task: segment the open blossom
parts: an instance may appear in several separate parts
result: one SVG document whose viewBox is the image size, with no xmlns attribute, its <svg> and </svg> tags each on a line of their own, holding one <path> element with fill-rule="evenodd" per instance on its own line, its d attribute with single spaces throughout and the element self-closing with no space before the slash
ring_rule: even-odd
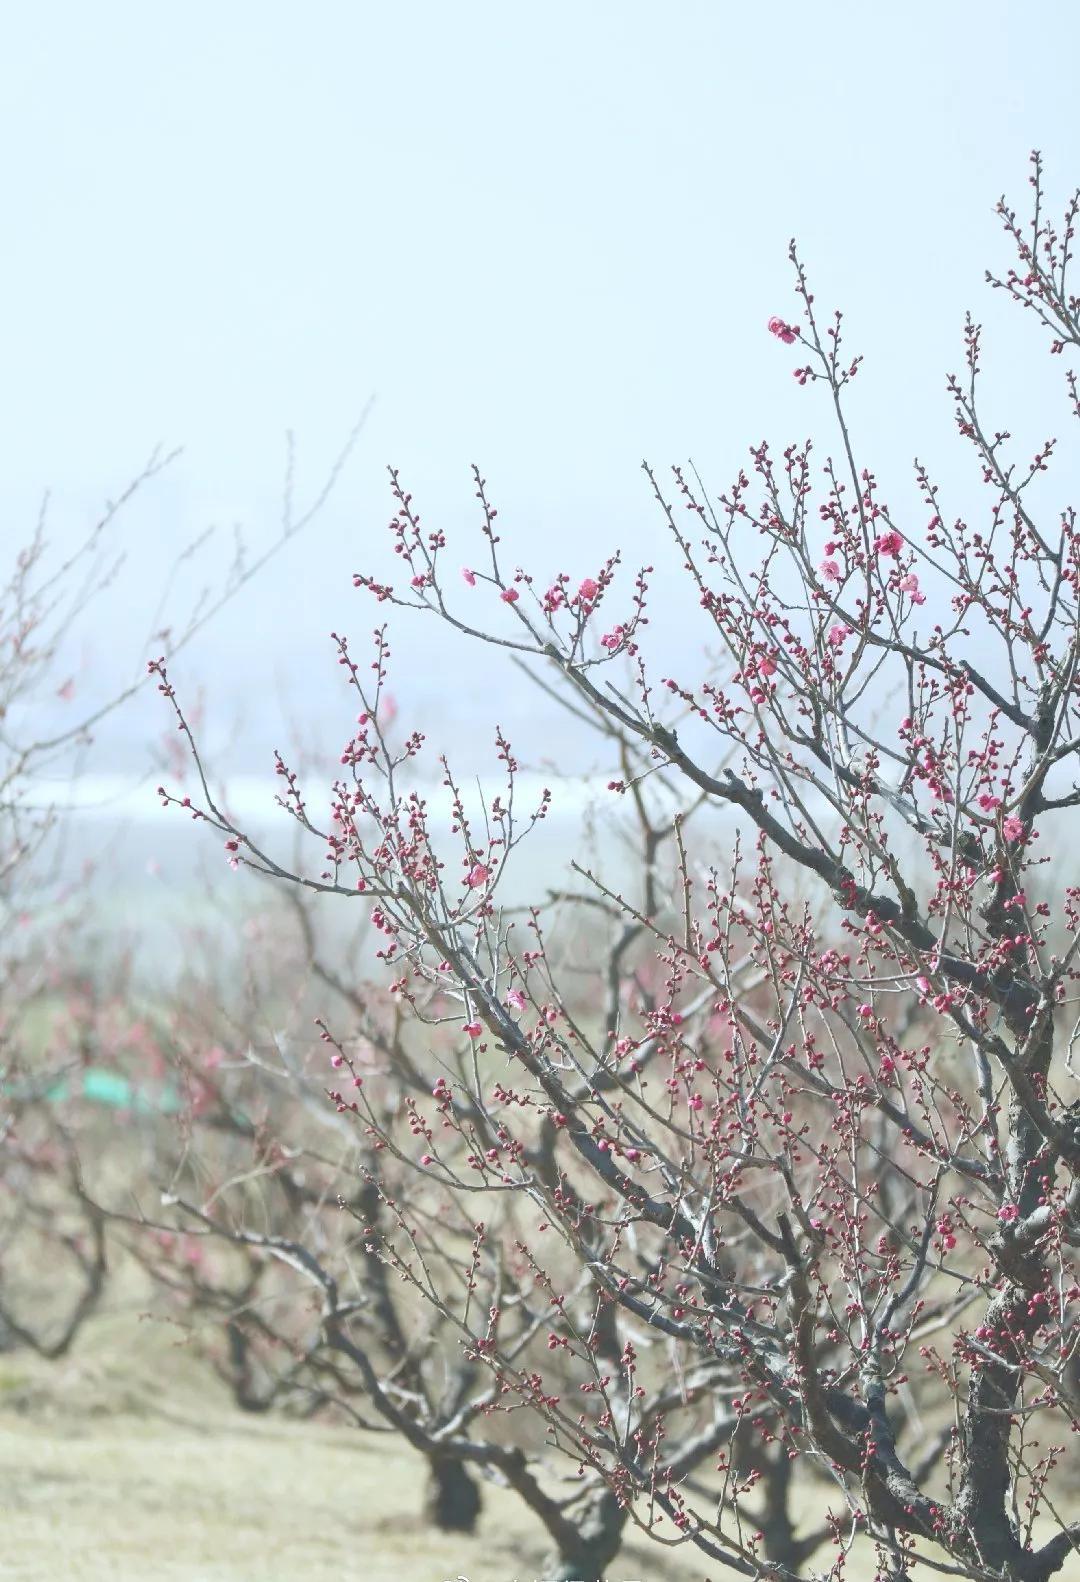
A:
<svg viewBox="0 0 1080 1582">
<path fill-rule="evenodd" d="M 625 636 L 625 628 L 621 625 L 615 627 L 612 631 L 602 636 L 600 640 L 602 646 L 612 652 L 619 647 Z"/>
<path fill-rule="evenodd" d="M 983 792 L 978 798 L 978 804 L 981 809 L 986 812 L 991 812 L 1001 805 L 1001 799 L 987 792 Z"/>
<path fill-rule="evenodd" d="M 599 592 L 599 585 L 594 579 L 587 577 L 582 582 L 579 587 L 577 596 L 584 606 L 591 605 Z"/>
<path fill-rule="evenodd" d="M 899 532 L 893 530 L 880 535 L 875 540 L 875 547 L 879 555 L 883 557 L 894 557 L 899 554 L 903 546 L 903 540 Z"/>
<path fill-rule="evenodd" d="M 819 568 L 822 579 L 828 582 L 838 582 L 841 576 L 841 572 L 838 562 L 832 558 L 823 560 Z"/>
<path fill-rule="evenodd" d="M 1002 831 L 1007 841 L 1014 842 L 1020 839 L 1024 833 L 1024 825 L 1022 819 L 1015 814 L 1010 814 L 1003 820 Z"/>
<path fill-rule="evenodd" d="M 471 868 L 466 877 L 466 884 L 471 888 L 478 888 L 485 884 L 489 878 L 491 872 L 490 868 L 482 863 L 478 863 Z"/>
<path fill-rule="evenodd" d="M 900 579 L 898 586 L 904 592 L 910 594 L 913 603 L 920 605 L 925 602 L 925 595 L 920 591 L 918 575 L 910 573 Z"/>
<path fill-rule="evenodd" d="M 526 1007 L 526 996 L 520 988 L 515 987 L 510 989 L 507 994 L 506 1003 L 510 1008 L 520 1012 Z"/>
<path fill-rule="evenodd" d="M 476 585 L 476 573 L 471 569 L 467 567 L 461 567 L 461 575 L 466 584 L 472 587 Z"/>
<path fill-rule="evenodd" d="M 998 1220 L 1005 1223 L 1015 1222 L 1019 1217 L 1019 1209 L 1017 1205 L 1010 1202 L 1002 1205 L 997 1214 Z"/>
<path fill-rule="evenodd" d="M 787 345 L 793 343 L 797 337 L 797 330 L 777 315 L 768 320 L 768 330 Z"/>
<path fill-rule="evenodd" d="M 478 1021 L 471 1021 L 463 1025 L 463 1032 L 471 1038 L 475 1038 L 479 1037 L 482 1031 L 482 1024 Z"/>
<path fill-rule="evenodd" d="M 851 629 L 845 625 L 838 623 L 831 628 L 828 634 L 828 641 L 833 647 L 838 648 L 842 646 L 846 640 L 851 634 Z"/>
<path fill-rule="evenodd" d="M 503 602 L 511 604 L 517 602 L 520 596 L 516 588 L 511 587 L 503 590 L 500 596 Z"/>
</svg>

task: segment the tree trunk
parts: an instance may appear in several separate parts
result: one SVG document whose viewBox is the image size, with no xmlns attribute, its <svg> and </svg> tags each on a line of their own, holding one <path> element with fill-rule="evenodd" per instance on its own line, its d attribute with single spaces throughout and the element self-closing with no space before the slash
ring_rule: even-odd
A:
<svg viewBox="0 0 1080 1582">
<path fill-rule="evenodd" d="M 609 1567 L 618 1555 L 627 1514 L 610 1490 L 604 1489 L 598 1493 L 590 1503 L 577 1527 L 577 1541 L 574 1545 L 564 1544 L 559 1552 L 545 1563 L 542 1574 L 546 1582 L 595 1582 L 607 1582 Z"/>
<path fill-rule="evenodd" d="M 427 1520 L 441 1531 L 470 1534 L 474 1532 L 482 1506 L 480 1490 L 461 1460 L 433 1456 L 429 1461 L 429 1472 L 424 1504 L 424 1513 Z"/>
</svg>

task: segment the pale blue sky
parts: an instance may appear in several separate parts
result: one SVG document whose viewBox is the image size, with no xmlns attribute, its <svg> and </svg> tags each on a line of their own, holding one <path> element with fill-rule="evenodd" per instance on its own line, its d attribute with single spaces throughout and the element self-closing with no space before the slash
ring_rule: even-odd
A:
<svg viewBox="0 0 1080 1582">
<path fill-rule="evenodd" d="M 378 404 L 332 509 L 186 661 L 186 677 L 211 677 L 228 703 L 285 681 L 298 712 L 317 725 L 337 684 L 324 642 L 331 625 L 367 632 L 374 613 L 348 585 L 389 516 L 382 467 L 398 462 L 430 519 L 453 528 L 472 520 L 467 464 L 480 460 L 526 560 L 584 575 L 612 545 L 655 554 L 659 528 L 636 469 L 643 454 L 662 466 L 690 455 L 722 487 L 756 438 L 792 439 L 821 425 L 821 402 L 790 379 L 791 356 L 763 330 L 770 313 L 793 311 L 785 243 L 797 234 L 822 303 L 845 306 L 853 344 L 869 354 L 859 413 L 869 458 L 898 477 L 915 449 L 950 454 L 943 372 L 958 362 L 960 318 L 969 303 L 1000 329 L 1004 372 L 1017 367 L 1014 331 L 981 283 L 983 267 L 1006 257 L 991 207 L 1003 188 L 1025 202 L 1028 150 L 1043 147 L 1055 201 L 1080 180 L 1075 80 L 1078 11 L 1074 4 L 725 4 L 596 0 L 541 5 L 186 0 L 184 5 L 54 2 L 5 8 L 0 33 L 4 312 L 0 364 L 5 542 L 17 543 L 43 486 L 56 490 L 59 534 L 134 469 L 155 440 L 184 444 L 185 457 L 131 520 L 138 541 L 125 592 L 134 605 L 173 546 L 205 519 L 245 519 L 255 539 L 272 525 L 286 427 L 297 431 L 305 472 L 314 479 L 371 393 Z M 400 688 L 431 719 L 446 671 L 432 656 L 435 629 L 399 624 Z M 112 662 L 135 662 L 143 622 L 122 619 L 84 637 L 90 688 Z M 254 750 L 283 735 L 275 698 L 247 709 Z M 1026 394 L 1018 419 L 1039 428 L 1041 407 Z M 466 711 L 492 717 L 488 689 Z"/>
</svg>

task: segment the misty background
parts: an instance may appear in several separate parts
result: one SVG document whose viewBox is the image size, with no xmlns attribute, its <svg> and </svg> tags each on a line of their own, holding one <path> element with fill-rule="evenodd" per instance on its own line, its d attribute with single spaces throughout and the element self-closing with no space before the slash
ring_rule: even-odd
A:
<svg viewBox="0 0 1080 1582">
<path fill-rule="evenodd" d="M 1065 411 L 1044 342 L 982 280 L 1008 259 L 993 205 L 1003 191 L 1025 212 L 1029 149 L 1043 148 L 1054 209 L 1080 177 L 1072 56 L 1029 9 L 1005 3 L 907 6 L 587 2 L 543 5 L 193 3 L 171 9 L 105 0 L 7 9 L 0 25 L 5 304 L 0 399 L 5 451 L 0 497 L 6 558 L 26 542 L 42 507 L 54 555 L 68 553 L 159 445 L 183 452 L 137 494 L 109 533 L 117 574 L 68 635 L 35 729 L 59 730 L 144 672 L 160 599 L 174 627 L 227 572 L 239 533 L 252 560 L 280 533 L 290 431 L 295 436 L 295 509 L 315 498 L 356 419 L 372 403 L 357 444 L 324 508 L 199 634 L 170 667 L 215 773 L 254 819 L 272 808 L 274 747 L 311 764 L 335 759 L 355 717 L 327 634 L 348 632 L 358 656 L 385 609 L 351 586 L 354 571 L 390 574 L 388 463 L 398 467 L 427 525 L 449 535 L 448 567 L 480 562 L 482 543 L 469 466 L 479 462 L 498 508 L 506 563 L 579 581 L 621 548 L 628 586 L 638 562 L 656 564 L 650 644 L 667 672 L 700 664 L 705 640 L 639 464 L 693 461 L 719 494 L 761 438 L 782 445 L 820 433 L 819 460 L 833 444 L 823 393 L 793 381 L 794 357 L 765 331 L 770 314 L 797 316 L 786 244 L 796 236 L 821 309 L 843 306 L 849 350 L 868 354 L 851 400 L 857 444 L 900 516 L 923 517 L 910 466 L 916 452 L 942 482 L 951 515 L 977 509 L 980 481 L 954 437 L 944 375 L 961 364 L 964 309 L 986 322 L 987 395 L 1026 452 L 1065 425 Z M 94 864 L 108 916 L 141 925 L 188 901 L 200 862 L 222 880 L 220 846 L 159 809 L 153 786 L 177 782 L 173 722 L 151 687 L 100 724 L 75 784 L 39 789 L 80 806 L 66 872 Z M 428 618 L 392 613 L 392 689 L 402 721 L 424 730 L 464 777 L 491 774 L 498 723 L 538 781 L 600 769 L 597 748 L 517 671 Z M 570 851 L 590 780 L 563 791 L 528 883 Z M 463 611 L 511 629 L 492 592 L 452 589 Z M 1075 461 L 1054 473 L 1049 503 L 1075 475 Z M 211 527 L 197 555 L 175 563 Z"/>
</svg>

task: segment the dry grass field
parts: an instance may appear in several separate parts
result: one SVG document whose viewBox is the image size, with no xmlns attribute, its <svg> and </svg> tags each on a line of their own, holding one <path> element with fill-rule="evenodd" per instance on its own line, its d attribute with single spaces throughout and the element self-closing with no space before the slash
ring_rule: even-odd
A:
<svg viewBox="0 0 1080 1582">
<path fill-rule="evenodd" d="M 108 1314 L 94 1321 L 69 1359 L 47 1365 L 23 1352 L 0 1355 L 0 1577 L 36 1582 L 439 1582 L 464 1575 L 471 1582 L 521 1582 L 541 1576 L 546 1537 L 513 1495 L 485 1485 L 485 1512 L 476 1538 L 446 1538 L 418 1521 L 424 1468 L 394 1437 L 239 1413 L 165 1324 L 128 1313 Z M 631 1539 L 611 1571 L 612 1581 L 687 1582 L 709 1575 L 701 1557 L 668 1558 L 649 1544 Z"/>
<path fill-rule="evenodd" d="M 28 1582 L 457 1582 L 536 1582 L 544 1576 L 547 1535 L 513 1494 L 486 1483 L 480 1531 L 472 1538 L 442 1535 L 420 1520 L 425 1466 L 397 1437 L 279 1416 L 242 1413 L 174 1326 L 140 1312 L 147 1300 L 122 1277 L 67 1359 L 48 1364 L 25 1350 L 0 1353 L 0 1578 Z M 689 1546 L 673 1552 L 631 1532 L 606 1582 L 718 1582 L 727 1574 Z M 823 1485 L 804 1488 L 801 1504 L 809 1520 L 819 1521 L 829 1494 Z M 846 1582 L 870 1582 L 873 1554 L 863 1550 L 845 1569 Z M 1080 1582 L 1080 1565 L 1065 1565 L 1059 1582 Z M 815 1558 L 827 1569 L 829 1548 Z"/>
</svg>

